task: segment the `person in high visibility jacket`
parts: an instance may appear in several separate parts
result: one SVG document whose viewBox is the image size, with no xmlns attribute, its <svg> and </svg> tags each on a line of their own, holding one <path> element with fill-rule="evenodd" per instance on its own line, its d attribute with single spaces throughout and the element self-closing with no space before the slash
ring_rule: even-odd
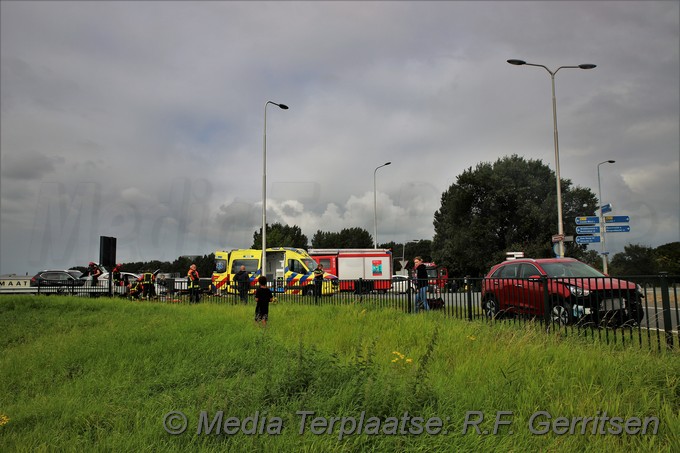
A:
<svg viewBox="0 0 680 453">
<path fill-rule="evenodd" d="M 155 282 L 155 275 L 147 270 L 140 276 L 138 280 L 141 284 L 142 288 L 142 297 L 148 300 L 151 297 L 155 297 L 156 295 L 154 282 Z"/>
<path fill-rule="evenodd" d="M 195 264 L 192 264 L 189 269 L 187 276 L 187 281 L 189 293 L 189 303 L 198 303 L 200 299 L 200 278 Z"/>
</svg>

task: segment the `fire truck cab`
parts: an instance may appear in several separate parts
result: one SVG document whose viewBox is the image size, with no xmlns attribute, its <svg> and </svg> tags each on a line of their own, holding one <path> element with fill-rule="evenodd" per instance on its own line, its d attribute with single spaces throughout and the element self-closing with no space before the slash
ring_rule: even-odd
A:
<svg viewBox="0 0 680 453">
<path fill-rule="evenodd" d="M 446 267 L 440 266 L 433 262 L 422 263 L 426 266 L 426 268 L 429 280 L 428 283 L 428 293 L 439 293 L 444 292 L 447 286 L 448 280 L 448 271 Z"/>
</svg>

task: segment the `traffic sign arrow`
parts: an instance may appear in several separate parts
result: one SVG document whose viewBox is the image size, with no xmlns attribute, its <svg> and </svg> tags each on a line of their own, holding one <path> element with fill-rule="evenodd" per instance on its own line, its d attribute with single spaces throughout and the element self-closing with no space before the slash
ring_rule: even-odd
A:
<svg viewBox="0 0 680 453">
<path fill-rule="evenodd" d="M 599 217 L 595 216 L 579 216 L 581 217 L 576 217 L 575 220 L 576 225 L 584 225 L 595 224 L 599 223 Z"/>
<path fill-rule="evenodd" d="M 607 203 L 607 204 L 601 206 L 601 212 L 604 214 L 612 211 L 612 207 L 611 203 Z"/>
<path fill-rule="evenodd" d="M 580 244 L 584 244 L 595 243 L 600 242 L 600 236 L 577 236 L 576 239 L 576 243 Z"/>
<path fill-rule="evenodd" d="M 630 220 L 629 216 L 606 216 L 604 217 L 605 223 L 626 223 Z"/>
<path fill-rule="evenodd" d="M 626 225 L 606 225 L 604 230 L 608 233 L 619 232 L 630 232 L 630 226 Z"/>
<path fill-rule="evenodd" d="M 600 232 L 600 226 L 577 226 L 576 229 L 576 233 L 579 234 L 599 234 Z"/>
</svg>

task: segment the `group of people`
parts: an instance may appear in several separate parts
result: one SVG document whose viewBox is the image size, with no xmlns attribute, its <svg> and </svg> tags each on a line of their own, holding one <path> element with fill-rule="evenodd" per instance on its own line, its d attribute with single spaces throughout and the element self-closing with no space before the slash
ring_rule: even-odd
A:
<svg viewBox="0 0 680 453">
<path fill-rule="evenodd" d="M 126 286 L 128 295 L 132 298 L 140 298 L 149 299 L 156 296 L 155 285 L 155 275 L 148 270 L 141 274 L 136 281 L 128 282 L 121 279 L 122 265 L 117 263 L 111 273 L 114 286 Z M 428 278 L 426 267 L 421 257 L 417 255 L 414 259 L 414 270 L 416 290 L 415 303 L 415 313 L 421 307 L 428 312 L 430 308 L 427 300 Z M 267 279 L 264 275 L 257 279 L 258 285 L 254 294 L 256 303 L 255 316 L 255 322 L 265 327 L 268 319 L 269 305 L 273 298 L 273 294 L 267 285 Z M 187 273 L 187 286 L 190 303 L 198 303 L 200 299 L 200 277 L 196 265 L 191 264 Z M 250 276 L 243 264 L 234 277 L 240 300 L 244 303 L 248 303 L 248 295 L 250 288 Z M 321 297 L 322 289 L 324 270 L 322 265 L 318 264 L 314 272 L 314 292 L 316 297 Z M 96 286 L 102 271 L 94 262 L 89 262 L 88 273 L 92 278 L 92 285 Z"/>
</svg>

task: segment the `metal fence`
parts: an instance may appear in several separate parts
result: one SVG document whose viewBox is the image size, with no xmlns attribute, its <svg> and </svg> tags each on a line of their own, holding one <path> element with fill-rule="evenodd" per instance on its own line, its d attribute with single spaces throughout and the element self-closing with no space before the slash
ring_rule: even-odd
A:
<svg viewBox="0 0 680 453">
<path fill-rule="evenodd" d="M 596 339 L 611 343 L 648 345 L 652 348 L 673 348 L 675 343 L 680 344 L 680 306 L 678 294 L 680 290 L 680 277 L 661 274 L 654 276 L 642 276 L 568 279 L 562 278 L 508 279 L 459 278 L 431 281 L 426 292 L 430 315 L 479 322 L 500 322 L 517 324 L 538 323 L 548 331 Z M 293 289 L 278 282 L 271 287 L 279 303 L 314 305 L 339 305 L 360 303 L 372 307 L 398 310 L 408 314 L 415 314 L 415 289 L 411 282 L 401 282 L 386 290 L 374 290 L 363 282 L 353 282 L 354 291 L 339 291 L 340 287 L 351 286 L 325 281 L 324 285 L 332 285 L 338 291 L 331 295 L 326 287 L 321 296 L 310 287 Z M 186 279 L 174 280 L 157 281 L 146 295 L 140 287 L 118 286 L 88 286 L 34 287 L 34 291 L 40 294 L 64 294 L 88 297 L 117 297 L 135 300 L 147 299 L 167 303 L 191 303 Z M 200 303 L 242 304 L 236 287 L 230 286 L 217 291 L 213 288 L 209 279 L 201 279 Z M 249 304 L 254 305 L 252 287 L 247 297 Z M 425 311 L 423 306 L 418 312 Z"/>
</svg>

